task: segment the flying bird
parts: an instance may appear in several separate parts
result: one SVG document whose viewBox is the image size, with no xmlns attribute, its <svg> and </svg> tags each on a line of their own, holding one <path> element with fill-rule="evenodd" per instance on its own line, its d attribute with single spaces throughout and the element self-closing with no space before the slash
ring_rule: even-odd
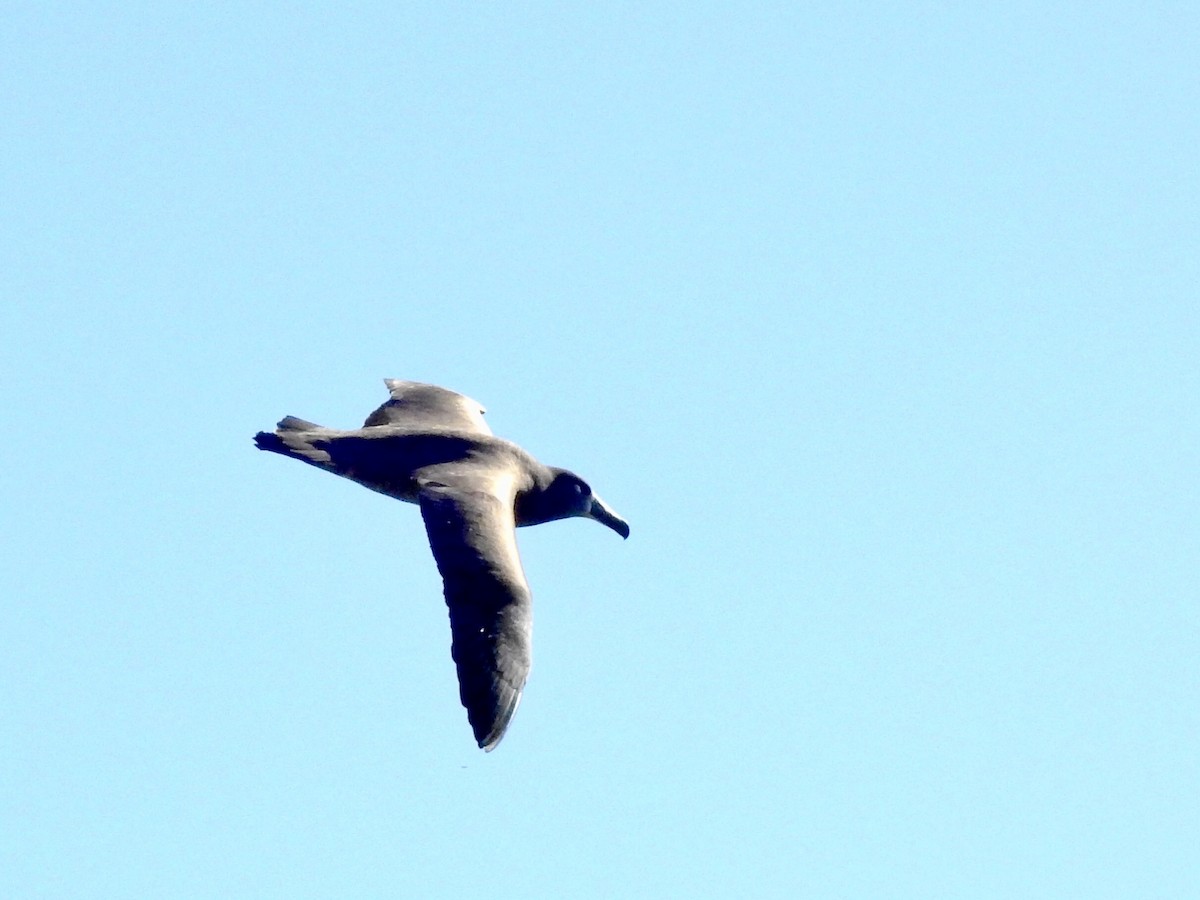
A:
<svg viewBox="0 0 1200 900">
<path fill-rule="evenodd" d="M 543 465 L 516 444 L 494 436 L 484 420 L 481 404 L 453 391 L 424 383 L 385 379 L 391 397 L 367 418 L 363 428 L 345 431 L 328 428 L 289 415 L 281 420 L 274 432 L 259 432 L 254 439 L 257 447 L 308 463 L 391 497 L 419 505 L 433 555 L 442 579 L 452 630 L 452 655 L 457 668 L 461 699 L 479 747 L 489 752 L 500 742 L 518 706 L 531 665 L 532 597 L 518 554 L 514 528 L 571 517 L 591 518 L 627 538 L 630 526 L 594 493 L 585 481 L 568 470 Z"/>
</svg>

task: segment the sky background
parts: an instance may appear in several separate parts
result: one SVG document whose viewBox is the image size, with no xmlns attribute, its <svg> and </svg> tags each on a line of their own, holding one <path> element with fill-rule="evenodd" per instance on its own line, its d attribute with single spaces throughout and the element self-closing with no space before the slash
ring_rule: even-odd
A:
<svg viewBox="0 0 1200 900">
<path fill-rule="evenodd" d="M 0 896 L 16 898 L 1174 898 L 1200 895 L 1200 615 L 1197 611 L 1200 282 L 1200 14 L 1191 3 L 162 4 L 7 3 L 0 12 L 0 394 L 6 424 L 0 505 Z M 496 433 L 581 474 L 633 525 L 628 542 L 585 520 L 522 529 L 519 542 L 535 598 L 535 664 L 521 710 L 496 753 L 477 751 L 458 699 L 441 588 L 417 510 L 254 448 L 251 436 L 286 414 L 353 428 L 385 397 L 384 376 L 435 382 L 481 400 Z"/>
</svg>

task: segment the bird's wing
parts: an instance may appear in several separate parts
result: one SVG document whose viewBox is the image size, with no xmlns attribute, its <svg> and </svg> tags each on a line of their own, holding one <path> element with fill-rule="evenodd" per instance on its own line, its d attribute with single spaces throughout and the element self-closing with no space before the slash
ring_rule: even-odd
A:
<svg viewBox="0 0 1200 900">
<path fill-rule="evenodd" d="M 482 471 L 475 474 L 458 469 L 451 474 L 438 474 L 436 466 L 422 471 L 418 499 L 433 554 L 443 579 L 452 630 L 452 654 L 457 667 L 461 698 L 480 748 L 491 750 L 499 743 L 518 705 L 531 664 L 532 609 L 530 591 L 523 572 L 516 545 L 514 512 L 515 480 L 511 474 Z"/>
<path fill-rule="evenodd" d="M 402 426 L 413 430 L 434 431 L 453 429 L 491 436 L 492 432 L 483 417 L 484 409 L 479 403 L 461 394 L 433 385 L 390 379 L 384 381 L 392 396 L 367 418 L 364 427 L 385 425 Z"/>
</svg>

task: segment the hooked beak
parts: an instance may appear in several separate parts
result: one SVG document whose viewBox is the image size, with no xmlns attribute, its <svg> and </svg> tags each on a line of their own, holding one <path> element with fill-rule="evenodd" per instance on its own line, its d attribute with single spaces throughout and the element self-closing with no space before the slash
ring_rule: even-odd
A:
<svg viewBox="0 0 1200 900">
<path fill-rule="evenodd" d="M 621 535 L 624 540 L 628 538 L 630 530 L 628 523 L 619 516 L 598 497 L 593 495 L 591 505 L 586 515 L 590 518 L 605 525 Z"/>
</svg>

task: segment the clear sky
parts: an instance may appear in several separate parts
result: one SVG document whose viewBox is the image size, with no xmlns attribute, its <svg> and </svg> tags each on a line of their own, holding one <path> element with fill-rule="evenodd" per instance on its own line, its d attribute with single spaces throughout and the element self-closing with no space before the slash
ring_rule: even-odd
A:
<svg viewBox="0 0 1200 900">
<path fill-rule="evenodd" d="M 6 429 L 0 489 L 0 897 L 51 898 L 1177 898 L 1200 895 L 1200 620 L 1197 603 L 1200 346 L 1200 14 L 1191 3 L 163 4 L 14 2 L 0 14 L 0 388 Z M 628 542 L 584 520 L 522 529 L 519 542 L 535 598 L 535 663 L 522 708 L 495 754 L 478 752 L 458 700 L 441 588 L 417 509 L 253 448 L 251 436 L 286 414 L 353 428 L 385 397 L 384 376 L 435 382 L 479 398 L 495 432 L 583 475 L 633 526 Z"/>
</svg>

